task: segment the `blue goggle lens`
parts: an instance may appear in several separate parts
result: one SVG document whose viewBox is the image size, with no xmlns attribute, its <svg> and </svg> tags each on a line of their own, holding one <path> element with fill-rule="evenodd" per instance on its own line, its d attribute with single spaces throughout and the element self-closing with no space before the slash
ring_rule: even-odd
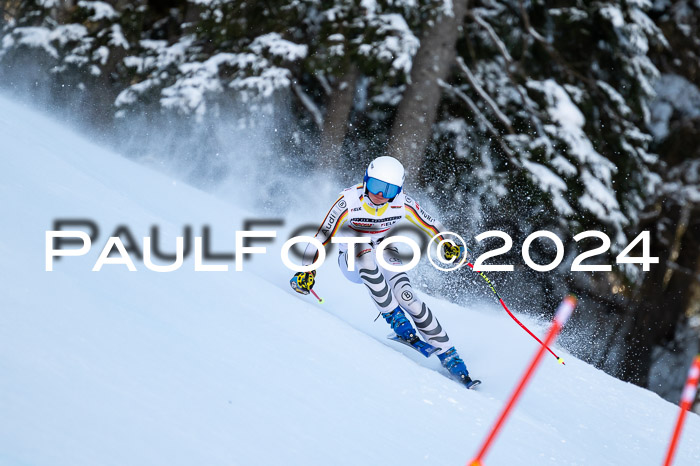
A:
<svg viewBox="0 0 700 466">
<path fill-rule="evenodd" d="M 402 188 L 398 186 L 373 178 L 369 177 L 366 182 L 366 186 L 368 191 L 373 194 L 377 195 L 381 192 L 384 198 L 391 199 L 395 197 L 400 193 Z"/>
</svg>

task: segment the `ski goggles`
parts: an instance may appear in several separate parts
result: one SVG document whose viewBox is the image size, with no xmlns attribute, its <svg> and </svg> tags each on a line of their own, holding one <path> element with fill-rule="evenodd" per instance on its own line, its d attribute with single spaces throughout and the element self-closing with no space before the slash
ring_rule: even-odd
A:
<svg viewBox="0 0 700 466">
<path fill-rule="evenodd" d="M 375 195 L 382 193 L 383 197 L 387 199 L 392 199 L 398 195 L 401 191 L 402 187 L 379 180 L 371 177 L 367 177 L 365 183 L 366 181 L 366 189 L 371 193 Z"/>
</svg>

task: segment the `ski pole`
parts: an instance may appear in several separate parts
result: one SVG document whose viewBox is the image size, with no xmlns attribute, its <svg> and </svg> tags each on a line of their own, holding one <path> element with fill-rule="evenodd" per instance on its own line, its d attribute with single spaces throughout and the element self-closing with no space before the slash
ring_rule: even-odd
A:
<svg viewBox="0 0 700 466">
<path fill-rule="evenodd" d="M 516 318 L 508 308 L 503 300 L 493 285 L 490 279 L 483 274 L 485 273 L 476 271 L 472 263 L 466 264 L 475 272 L 484 278 L 490 288 L 495 294 L 499 301 L 502 306 L 513 320 L 531 336 L 548 350 L 557 360 L 561 364 L 565 365 L 564 360 L 552 351 L 547 344 L 544 343 L 535 335 L 521 322 Z"/>
<path fill-rule="evenodd" d="M 467 466 L 482 466 L 482 461 L 489 447 L 495 438 L 498 432 L 501 428 L 505 420 L 517 401 L 540 361 L 548 344 L 552 343 L 572 313 L 576 305 L 576 298 L 569 294 L 560 304 L 556 312 L 552 325 L 543 345 L 538 350 L 509 400 L 506 404 L 479 451 L 475 459 L 470 462 Z"/>
<path fill-rule="evenodd" d="M 695 358 L 690 368 L 685 386 L 681 396 L 680 411 L 664 464 L 664 466 L 670 466 L 679 440 L 686 413 L 691 407 L 694 401 L 700 376 L 700 353 Z"/>
<path fill-rule="evenodd" d="M 313 294 L 320 304 L 322 304 L 326 301 L 324 299 L 319 297 L 316 292 L 312 289 L 310 289 L 311 293 Z"/>
</svg>

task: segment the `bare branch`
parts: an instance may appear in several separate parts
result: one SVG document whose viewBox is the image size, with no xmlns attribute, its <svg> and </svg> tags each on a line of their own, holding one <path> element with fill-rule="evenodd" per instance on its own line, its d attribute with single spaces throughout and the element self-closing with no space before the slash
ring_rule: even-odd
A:
<svg viewBox="0 0 700 466">
<path fill-rule="evenodd" d="M 328 80 L 322 72 L 315 74 L 316 79 L 317 78 L 321 85 L 327 97 L 331 95 L 333 91 L 331 86 L 328 81 Z"/>
<path fill-rule="evenodd" d="M 299 99 L 302 104 L 310 114 L 315 124 L 321 132 L 323 128 L 323 118 L 322 113 L 318 107 L 313 101 L 303 90 L 297 83 L 292 84 L 292 88 L 295 94 Z"/>
<path fill-rule="evenodd" d="M 520 96 L 523 104 L 533 119 L 538 134 L 545 134 L 541 121 L 531 106 L 528 98 L 521 87 L 515 79 L 511 68 L 515 63 L 506 46 L 489 23 L 485 20 L 483 16 L 493 16 L 499 13 L 496 11 L 492 11 L 481 8 L 471 10 L 468 14 L 475 22 L 487 31 L 488 35 L 499 50 L 507 65 L 504 67 L 507 74 L 514 87 Z M 524 20 L 529 26 L 529 19 L 525 12 Z M 536 36 L 541 37 L 538 33 Z"/>
<path fill-rule="evenodd" d="M 496 46 L 497 46 L 505 60 L 509 64 L 513 62 L 513 58 L 509 53 L 504 43 L 500 39 L 490 24 L 486 21 L 480 15 L 471 11 L 467 14 L 479 25 L 486 30 L 489 36 Z"/>
<path fill-rule="evenodd" d="M 543 46 L 550 56 L 567 74 L 580 81 L 588 84 L 592 91 L 595 92 L 597 87 L 594 81 L 579 73 L 567 64 L 558 52 L 555 47 L 533 28 L 530 21 L 529 16 L 525 7 L 523 0 L 520 0 L 520 11 L 523 22 L 528 33 L 532 37 Z"/>
<path fill-rule="evenodd" d="M 508 157 L 511 163 L 520 168 L 522 165 L 517 159 L 513 151 L 505 142 L 494 126 L 492 124 L 481 112 L 473 101 L 465 94 L 460 90 L 448 84 L 441 80 L 438 80 L 438 84 L 447 92 L 457 97 L 467 104 L 467 105 L 475 116 L 482 124 L 499 144 L 501 148 Z"/>
<path fill-rule="evenodd" d="M 475 78 L 467 66 L 462 57 L 457 57 L 457 62 L 462 72 L 472 86 L 491 109 L 496 116 L 503 124 L 510 134 L 516 134 L 509 119 L 498 107 L 496 103 L 480 85 Z"/>
</svg>

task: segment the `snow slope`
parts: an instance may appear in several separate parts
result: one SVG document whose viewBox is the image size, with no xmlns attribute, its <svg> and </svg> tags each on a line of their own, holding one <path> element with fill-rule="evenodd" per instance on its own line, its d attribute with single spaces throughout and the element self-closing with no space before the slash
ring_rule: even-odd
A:
<svg viewBox="0 0 700 466">
<path fill-rule="evenodd" d="M 474 374 L 485 382 L 478 391 L 467 391 L 444 376 L 436 358 L 426 359 L 384 339 L 389 330 L 376 316 L 364 289 L 345 281 L 330 258 L 321 269 L 316 289 L 328 301 L 323 305 L 292 293 L 287 284 L 290 274 L 277 255 L 288 230 L 282 229 L 266 254 L 245 261 L 244 272 L 235 272 L 232 260 L 228 272 L 195 272 L 192 255 L 178 272 L 151 272 L 138 260 L 136 273 L 121 265 L 107 265 L 99 272 L 90 271 L 110 233 L 123 223 L 140 240 L 153 224 L 161 228 L 161 250 L 174 251 L 174 239 L 188 223 L 200 237 L 202 225 L 211 225 L 214 252 L 234 251 L 234 231 L 242 229 L 243 220 L 261 215 L 239 209 L 233 199 L 218 199 L 100 148 L 45 117 L 0 97 L 0 451 L 0 464 L 15 465 L 323 465 L 463 465 L 471 458 L 537 345 L 496 306 L 466 309 L 427 297 Z M 660 465 L 678 409 L 651 392 L 619 381 L 565 354 L 566 367 L 547 357 L 487 458 L 486 465 L 545 464 Z M 90 218 L 100 226 L 100 234 L 88 256 L 60 259 L 52 272 L 45 272 L 45 233 L 57 218 Z M 700 465 L 700 418 L 690 414 L 675 464 Z M 330 199 L 325 199 L 294 223 L 320 220 Z M 541 335 L 546 330 L 524 317 Z"/>
</svg>

